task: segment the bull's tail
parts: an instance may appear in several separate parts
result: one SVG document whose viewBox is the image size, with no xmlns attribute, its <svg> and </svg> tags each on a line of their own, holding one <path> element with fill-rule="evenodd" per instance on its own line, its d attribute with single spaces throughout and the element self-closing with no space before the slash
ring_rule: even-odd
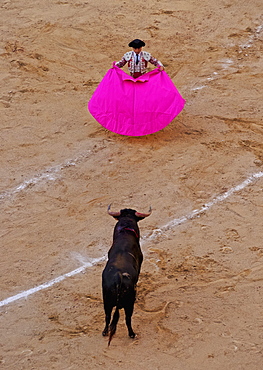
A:
<svg viewBox="0 0 263 370">
<path fill-rule="evenodd" d="M 119 300 L 121 292 L 122 279 L 122 275 L 119 271 L 117 275 L 116 290 L 116 309 L 113 316 L 112 320 L 110 324 L 109 336 L 108 345 L 109 346 L 113 336 L 114 335 L 116 331 L 117 325 L 119 318 L 119 307 L 118 309 L 119 304 Z"/>
</svg>

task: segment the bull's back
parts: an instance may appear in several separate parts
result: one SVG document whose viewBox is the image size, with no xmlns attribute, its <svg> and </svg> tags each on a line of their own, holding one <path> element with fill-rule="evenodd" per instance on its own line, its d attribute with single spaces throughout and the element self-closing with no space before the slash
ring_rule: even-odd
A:
<svg viewBox="0 0 263 370">
<path fill-rule="evenodd" d="M 109 259 L 113 262 L 118 260 L 119 267 L 124 266 L 129 264 L 134 265 L 141 266 L 143 259 L 143 255 L 141 250 L 140 245 L 133 235 L 124 235 L 119 235 L 117 240 L 115 240 L 112 246 L 109 251 L 108 255 Z"/>
<path fill-rule="evenodd" d="M 142 261 L 142 258 L 135 257 L 133 253 L 127 252 L 129 253 L 115 253 L 111 255 L 106 266 L 109 271 L 109 272 L 113 273 L 114 269 L 122 274 L 127 273 L 131 276 L 133 280 L 137 278 L 138 279 L 139 274 Z"/>
</svg>

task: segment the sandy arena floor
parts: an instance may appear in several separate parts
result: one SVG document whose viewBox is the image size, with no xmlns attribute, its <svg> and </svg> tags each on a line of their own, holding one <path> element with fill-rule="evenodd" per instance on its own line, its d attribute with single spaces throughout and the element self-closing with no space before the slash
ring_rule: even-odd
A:
<svg viewBox="0 0 263 370">
<path fill-rule="evenodd" d="M 262 42 L 263 38 L 262 0 L 239 1 L 221 0 L 150 0 L 146 2 L 115 0 L 78 0 L 74 1 L 4 0 L 1 4 L 0 52 L 1 166 L 0 200 L 1 204 L 0 351 L 0 368 L 15 370 L 74 369 L 215 370 L 258 370 L 262 368 L 263 322 L 262 302 L 263 256 L 262 234 L 263 200 Z M 165 129 L 150 136 L 135 138 L 116 135 L 102 128 L 87 111 L 87 102 L 114 60 L 119 60 L 128 49 L 127 45 L 133 38 L 142 38 L 146 43 L 145 49 L 163 62 L 167 72 L 187 102 L 184 111 Z M 133 324 L 138 337 L 132 341 L 127 334 L 123 312 L 110 347 L 100 333 L 105 325 L 101 293 L 101 273 L 106 261 L 94 262 L 105 256 L 111 244 L 115 220 L 107 215 L 107 206 L 110 202 L 114 210 L 129 207 L 145 213 L 152 204 L 153 214 L 140 223 L 144 261 L 139 281 Z M 6 299 L 62 276 L 64 280 L 21 299 L 11 302 Z"/>
</svg>

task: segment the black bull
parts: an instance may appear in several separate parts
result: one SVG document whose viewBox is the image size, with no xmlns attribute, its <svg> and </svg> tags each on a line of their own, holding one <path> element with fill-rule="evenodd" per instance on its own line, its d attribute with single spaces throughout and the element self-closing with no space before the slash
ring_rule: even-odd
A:
<svg viewBox="0 0 263 370">
<path fill-rule="evenodd" d="M 109 333 L 109 338 L 108 345 L 110 345 L 111 340 L 116 331 L 117 324 L 119 319 L 119 309 L 124 308 L 128 333 L 131 338 L 136 337 L 131 325 L 131 319 L 133 312 L 136 295 L 136 286 L 139 276 L 143 257 L 139 243 L 140 233 L 137 223 L 151 214 L 151 210 L 147 213 L 143 214 L 131 209 L 124 209 L 119 212 L 110 212 L 110 205 L 107 212 L 118 221 L 114 228 L 113 243 L 108 253 L 108 260 L 102 274 L 102 282 L 103 296 L 105 315 L 105 327 L 102 334 L 105 336 Z M 116 307 L 115 313 L 111 322 L 112 307 Z"/>
</svg>

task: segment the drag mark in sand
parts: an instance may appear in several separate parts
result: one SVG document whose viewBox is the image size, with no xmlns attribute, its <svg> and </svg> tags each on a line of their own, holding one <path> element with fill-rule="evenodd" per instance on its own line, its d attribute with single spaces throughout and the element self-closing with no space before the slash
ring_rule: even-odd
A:
<svg viewBox="0 0 263 370">
<path fill-rule="evenodd" d="M 226 192 L 216 197 L 211 201 L 198 210 L 193 210 L 192 212 L 185 216 L 171 220 L 170 222 L 158 229 L 153 230 L 151 234 L 142 238 L 144 242 L 149 241 L 171 229 L 185 222 L 193 219 L 198 217 L 202 214 L 207 211 L 215 205 L 225 200 L 235 193 L 242 190 L 248 186 L 252 184 L 257 180 L 263 177 L 263 172 L 258 172 L 250 176 L 240 184 L 232 188 Z M 8 298 L 0 301 L 0 307 L 5 306 L 20 299 L 25 298 L 37 292 L 51 287 L 54 285 L 59 283 L 67 278 L 74 276 L 80 273 L 85 272 L 86 269 L 96 265 L 105 260 L 108 256 L 104 256 L 99 258 L 94 259 L 88 262 L 83 261 L 82 266 L 70 272 L 64 274 L 48 282 L 35 287 Z M 82 259 L 78 258 L 80 261 Z"/>
</svg>

